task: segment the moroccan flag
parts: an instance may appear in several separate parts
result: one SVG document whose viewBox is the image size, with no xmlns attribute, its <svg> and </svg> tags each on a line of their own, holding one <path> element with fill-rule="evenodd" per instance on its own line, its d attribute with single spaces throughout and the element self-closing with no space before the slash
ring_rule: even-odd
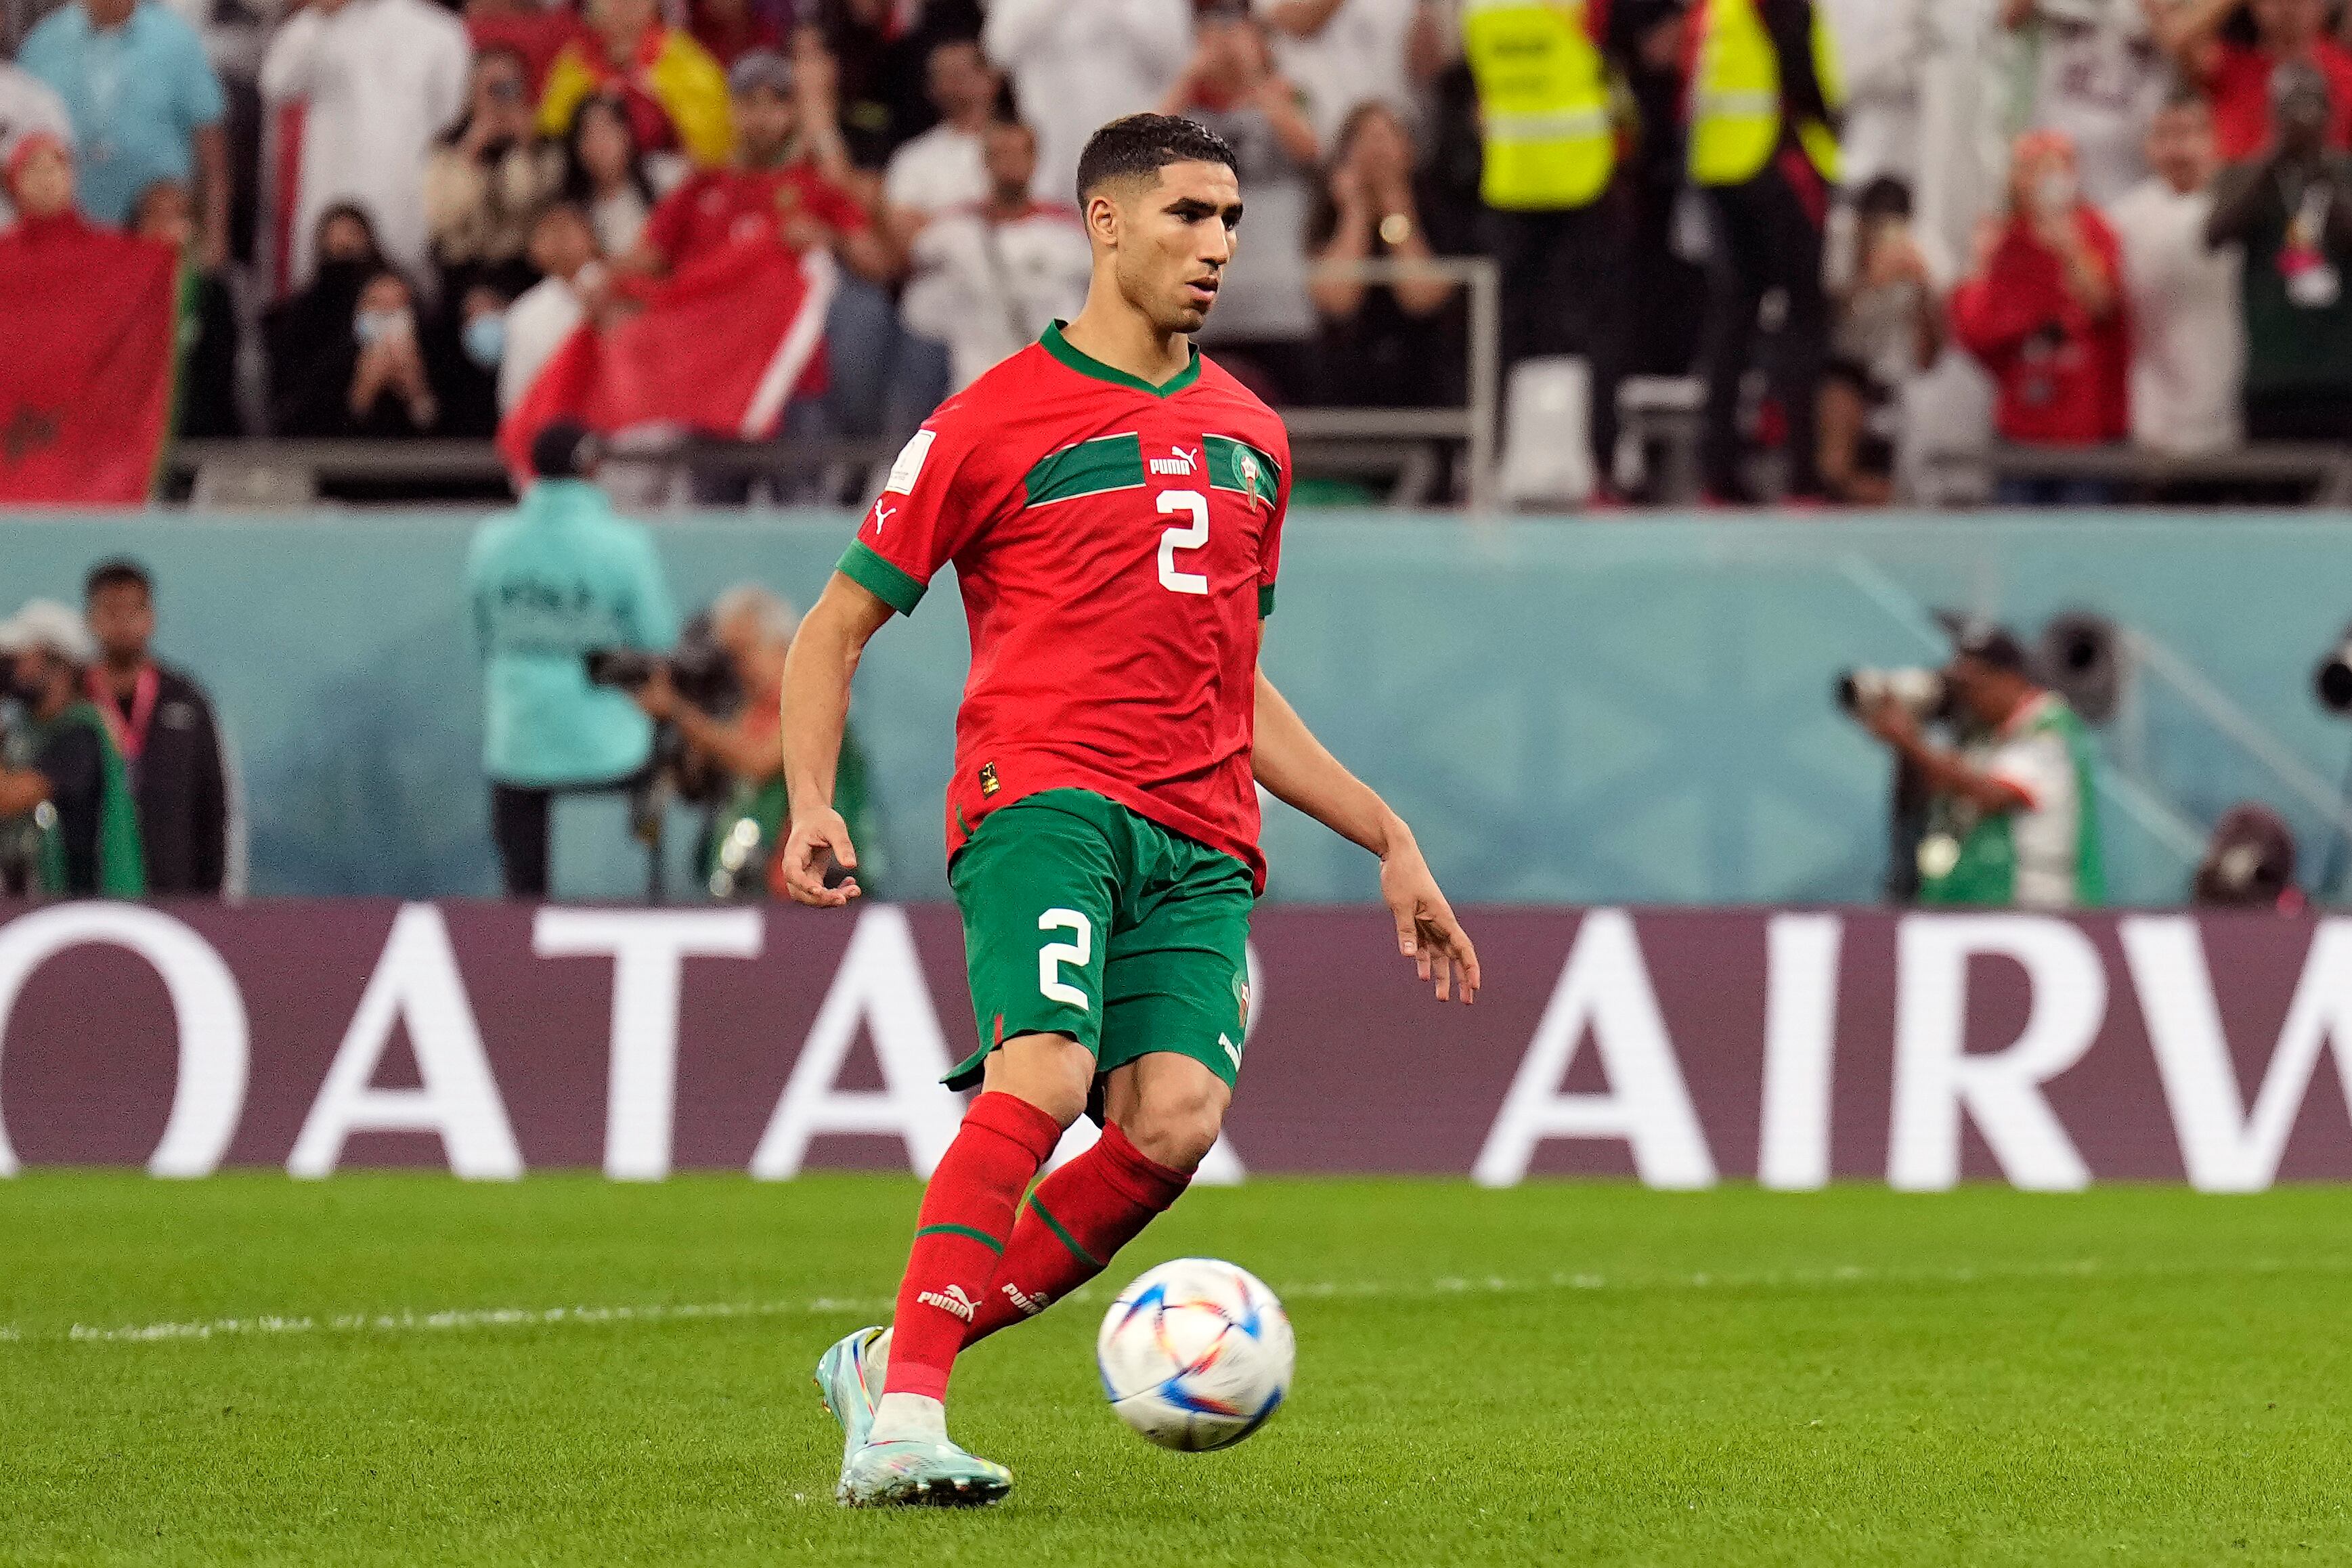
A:
<svg viewBox="0 0 2352 1568">
<path fill-rule="evenodd" d="M 516 473 L 528 473 L 530 447 L 540 429 L 560 418 L 574 419 L 604 434 L 656 426 L 758 440 L 772 434 L 787 402 L 816 360 L 837 275 L 830 257 L 817 249 L 800 257 L 770 237 L 735 242 L 692 262 L 650 290 L 643 311 L 604 331 L 583 324 L 550 359 L 500 427 L 499 448 Z"/>
<path fill-rule="evenodd" d="M 25 222 L 0 236 L 0 300 L 16 305 L 0 310 L 0 504 L 138 505 L 150 497 L 168 433 L 176 354 L 177 256 L 166 246 L 120 235 L 68 216 Z"/>
</svg>

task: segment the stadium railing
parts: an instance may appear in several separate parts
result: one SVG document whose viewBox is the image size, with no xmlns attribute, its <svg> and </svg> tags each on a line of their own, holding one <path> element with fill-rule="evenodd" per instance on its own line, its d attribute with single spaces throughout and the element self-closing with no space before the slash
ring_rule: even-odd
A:
<svg viewBox="0 0 2352 1568">
<path fill-rule="evenodd" d="M 2093 481 L 2115 486 L 2120 500 L 2156 500 L 2165 490 L 2184 487 L 2300 485 L 2309 487 L 2308 505 L 2334 508 L 2352 506 L 2352 448 L 2324 443 L 2258 443 L 2208 456 L 2178 457 L 2136 447 L 2050 447 L 2000 443 L 1979 453 L 1945 452 L 1933 455 L 1929 466 L 1939 480 L 1956 479 Z"/>
<path fill-rule="evenodd" d="M 1318 263 L 1309 275 L 1377 284 L 1436 279 L 1463 286 L 1468 295 L 1467 398 L 1463 405 L 1406 408 L 1295 407 L 1285 411 L 1296 452 L 1302 459 L 1345 472 L 1392 476 L 1407 469 L 1418 445 L 1459 442 L 1465 449 L 1465 499 L 1474 514 L 1493 509 L 1500 373 L 1498 268 L 1487 258 Z M 194 481 L 193 504 L 214 507 L 302 505 L 313 500 L 319 485 L 359 480 L 394 483 L 496 485 L 505 475 L 504 462 L 489 441 L 452 439 L 395 441 L 268 440 L 178 442 L 166 459 L 177 477 Z M 740 442 L 697 438 L 614 454 L 631 467 L 751 474 L 814 473 L 838 466 L 866 468 L 890 459 L 892 444 L 877 439 Z"/>
</svg>

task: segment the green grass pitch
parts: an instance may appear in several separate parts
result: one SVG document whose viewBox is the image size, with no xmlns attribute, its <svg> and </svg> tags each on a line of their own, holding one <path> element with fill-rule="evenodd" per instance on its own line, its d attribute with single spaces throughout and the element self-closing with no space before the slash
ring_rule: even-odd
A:
<svg viewBox="0 0 2352 1568">
<path fill-rule="evenodd" d="M 957 1434 L 1016 1472 L 1013 1500 L 987 1513 L 847 1514 L 830 1502 L 839 1442 L 805 1378 L 826 1342 L 882 1313 L 918 1194 L 908 1180 L 833 1176 L 773 1186 L 714 1177 L 626 1187 L 580 1175 L 475 1186 L 431 1176 L 350 1175 L 314 1184 L 256 1174 L 178 1184 L 119 1174 L 37 1173 L 0 1184 L 0 1563 L 935 1565 L 1369 1563 L 2352 1563 L 2352 1192 L 2302 1188 L 2228 1200 L 2143 1187 L 2051 1198 L 1983 1188 L 1927 1198 L 1853 1187 L 1808 1196 L 1544 1184 L 1493 1194 L 1450 1183 L 1271 1181 L 1192 1194 L 1090 1293 L 976 1350 L 956 1377 Z M 1192 1251 L 1239 1260 L 1286 1295 L 1301 1342 L 1293 1403 L 1256 1438 L 1223 1455 L 1164 1455 L 1126 1433 L 1101 1401 L 1090 1351 L 1107 1286 Z"/>
</svg>

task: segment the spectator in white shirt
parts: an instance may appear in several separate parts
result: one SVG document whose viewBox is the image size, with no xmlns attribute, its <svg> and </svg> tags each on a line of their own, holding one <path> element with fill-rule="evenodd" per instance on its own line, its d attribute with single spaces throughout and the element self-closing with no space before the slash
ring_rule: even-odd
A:
<svg viewBox="0 0 2352 1568">
<path fill-rule="evenodd" d="M 422 171 L 427 152 L 466 107 L 471 46 L 462 22 L 431 0 L 310 0 L 278 30 L 262 62 L 261 89 L 270 102 L 305 104 L 292 243 L 291 284 L 308 279 L 312 263 L 310 243 L 320 216 L 339 203 L 358 203 L 373 216 L 384 255 L 411 276 L 422 276 L 427 250 Z"/>
<path fill-rule="evenodd" d="M 989 199 L 992 185 L 984 164 L 982 140 L 1003 91 L 1003 80 L 974 39 L 950 38 L 933 46 L 926 62 L 928 94 L 942 118 L 937 125 L 900 145 L 890 156 L 884 179 L 884 198 L 902 244 L 930 217 L 950 209 L 976 205 Z"/>
<path fill-rule="evenodd" d="M 1321 142 L 1333 145 L 1349 114 L 1361 103 L 1377 100 L 1410 116 L 1416 101 L 1408 65 L 1408 43 L 1417 24 L 1431 25 L 1425 0 L 1254 0 L 1255 9 L 1272 32 L 1276 67 L 1305 95 L 1307 111 Z"/>
<path fill-rule="evenodd" d="M 991 367 L 1039 338 L 1049 322 L 1074 317 L 1085 301 L 1091 268 L 1090 246 L 1076 212 L 1069 206 L 1038 201 L 1031 194 L 1037 156 L 1035 134 L 1023 122 L 992 121 L 983 136 L 983 160 L 992 188 L 982 205 L 938 216 L 915 237 L 910 253 L 916 274 L 905 291 L 901 316 L 908 331 L 950 348 L 953 386 L 959 391 Z"/>
<path fill-rule="evenodd" d="M 594 292 L 604 272 L 594 231 L 585 210 L 575 202 L 560 200 L 542 209 L 533 226 L 529 246 L 530 259 L 544 277 L 515 300 L 506 311 L 502 355 L 499 366 L 498 400 L 501 416 L 511 411 L 528 391 L 544 365 L 586 318 L 587 297 Z"/>
<path fill-rule="evenodd" d="M 2211 249 L 2206 242 L 2214 184 L 2221 164 L 2211 110 L 2200 95 L 2185 90 L 2162 109 L 2147 136 L 2147 156 L 2155 173 L 2111 208 L 2108 217 L 2120 243 L 2129 317 L 2135 340 L 2130 375 L 2130 429 L 2135 444 L 2168 454 L 2191 457 L 2227 450 L 2242 441 L 2242 386 L 2246 352 L 2241 294 L 2242 253 L 2235 245 Z"/>
<path fill-rule="evenodd" d="M 1077 163 L 1086 142 L 1097 128 L 1113 119 L 1150 110 L 1181 77 L 1193 45 L 1192 0 L 991 0 L 982 40 L 988 58 L 1011 77 L 1024 116 L 1037 132 L 1039 157 L 1032 191 L 1045 202 L 1074 202 Z"/>
</svg>

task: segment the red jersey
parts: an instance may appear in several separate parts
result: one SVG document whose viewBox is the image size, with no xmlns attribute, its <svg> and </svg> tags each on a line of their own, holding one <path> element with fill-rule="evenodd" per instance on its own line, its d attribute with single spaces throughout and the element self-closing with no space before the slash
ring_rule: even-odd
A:
<svg viewBox="0 0 2352 1568">
<path fill-rule="evenodd" d="M 730 242 L 777 233 L 795 213 L 804 213 L 837 233 L 863 232 L 868 221 L 863 209 L 839 187 L 805 164 L 794 163 L 771 170 L 716 169 L 696 173 L 658 204 L 646 221 L 642 237 L 661 254 L 671 271 Z"/>
<path fill-rule="evenodd" d="M 942 563 L 955 563 L 973 648 L 947 801 L 950 856 L 989 812 L 1046 789 L 1090 790 L 1248 865 L 1261 891 L 1265 878 L 1252 757 L 1259 620 L 1272 610 L 1289 477 L 1289 445 L 1281 419 L 1228 374 L 1201 359 L 1160 389 L 1080 353 L 1055 328 L 942 405 L 901 454 L 838 569 L 903 613 L 911 613 Z"/>
</svg>

